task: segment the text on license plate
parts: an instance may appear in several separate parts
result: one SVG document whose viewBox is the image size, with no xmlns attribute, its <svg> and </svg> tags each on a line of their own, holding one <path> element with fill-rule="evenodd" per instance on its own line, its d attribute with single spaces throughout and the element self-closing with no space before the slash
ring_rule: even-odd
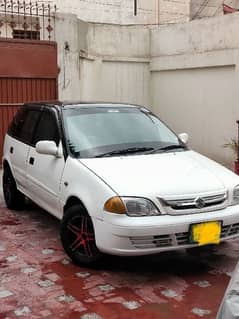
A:
<svg viewBox="0 0 239 319">
<path fill-rule="evenodd" d="M 209 244 L 219 244 L 220 242 L 221 228 L 221 222 L 217 221 L 212 221 L 214 222 L 207 222 L 196 224 L 191 225 L 191 242 L 195 242 L 199 244 L 199 246 Z"/>
</svg>

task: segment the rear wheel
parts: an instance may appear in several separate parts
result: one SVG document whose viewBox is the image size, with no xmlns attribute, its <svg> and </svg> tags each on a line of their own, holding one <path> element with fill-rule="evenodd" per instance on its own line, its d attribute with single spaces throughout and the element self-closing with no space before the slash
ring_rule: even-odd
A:
<svg viewBox="0 0 239 319">
<path fill-rule="evenodd" d="M 60 234 L 63 247 L 66 252 L 69 256 L 76 264 L 83 265 L 95 265 L 101 259 L 102 255 L 96 246 L 94 230 L 92 221 L 90 217 L 84 207 L 80 205 L 75 205 L 77 206 L 70 207 L 66 212 L 62 220 Z"/>
<path fill-rule="evenodd" d="M 3 191 L 4 197 L 6 204 L 9 209 L 18 210 L 20 210 L 24 208 L 25 199 L 25 195 L 20 192 L 17 188 L 16 183 L 12 174 L 10 168 L 6 167 L 4 168 L 3 177 Z"/>
</svg>

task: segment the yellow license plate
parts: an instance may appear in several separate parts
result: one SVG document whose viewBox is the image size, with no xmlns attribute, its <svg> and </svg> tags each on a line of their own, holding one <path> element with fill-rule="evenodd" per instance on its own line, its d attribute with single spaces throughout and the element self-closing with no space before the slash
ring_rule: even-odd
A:
<svg viewBox="0 0 239 319">
<path fill-rule="evenodd" d="M 217 221 L 213 222 L 206 222 L 198 224 L 191 225 L 191 242 L 196 243 L 200 246 L 210 244 L 219 244 L 220 242 L 221 228 L 221 222 Z"/>
</svg>

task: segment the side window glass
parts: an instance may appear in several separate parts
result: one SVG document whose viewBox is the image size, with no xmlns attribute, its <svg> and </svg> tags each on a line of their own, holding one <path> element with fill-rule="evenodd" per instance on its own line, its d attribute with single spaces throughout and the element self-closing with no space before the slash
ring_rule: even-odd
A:
<svg viewBox="0 0 239 319">
<path fill-rule="evenodd" d="M 59 143 L 60 138 L 59 137 L 59 133 L 56 120 L 53 114 L 49 112 L 43 112 L 36 130 L 33 142 L 34 146 L 35 146 L 37 142 L 44 140 L 56 141 L 55 142 L 57 146 Z"/>
<path fill-rule="evenodd" d="M 35 130 L 38 120 L 39 120 L 40 112 L 36 110 L 28 110 L 28 111 L 24 120 L 19 136 L 22 141 L 27 144 L 31 144 L 33 139 L 34 130 Z"/>
<path fill-rule="evenodd" d="M 14 137 L 19 138 L 19 136 L 27 114 L 27 109 L 25 108 L 21 108 L 16 114 L 8 130 L 8 134 L 13 136 Z"/>
</svg>

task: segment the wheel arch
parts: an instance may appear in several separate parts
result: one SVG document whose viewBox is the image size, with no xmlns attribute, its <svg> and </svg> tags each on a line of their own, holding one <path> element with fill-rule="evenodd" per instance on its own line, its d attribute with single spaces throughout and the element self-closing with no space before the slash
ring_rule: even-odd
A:
<svg viewBox="0 0 239 319">
<path fill-rule="evenodd" d="M 89 214 L 88 211 L 85 205 L 84 204 L 78 197 L 74 196 L 70 196 L 67 200 L 64 206 L 63 211 L 63 216 L 64 216 L 67 210 L 68 209 L 73 206 L 77 205 L 81 205 L 84 209 L 86 214 L 90 215 Z"/>
</svg>

